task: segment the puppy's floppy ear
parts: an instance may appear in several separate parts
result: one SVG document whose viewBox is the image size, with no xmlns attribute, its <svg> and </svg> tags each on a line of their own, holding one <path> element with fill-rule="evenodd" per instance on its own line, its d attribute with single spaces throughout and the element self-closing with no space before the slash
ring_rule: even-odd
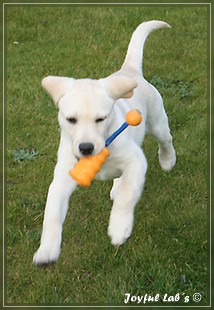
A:
<svg viewBox="0 0 214 310">
<path fill-rule="evenodd" d="M 113 76 L 110 76 L 104 79 L 102 79 L 102 83 L 111 97 L 115 100 L 119 99 L 120 98 L 127 98 L 125 99 L 131 98 L 134 92 L 134 88 L 138 87 L 137 86 L 137 82 L 136 80 L 125 76 L 120 75 L 116 76 L 117 75 Z"/>
<path fill-rule="evenodd" d="M 58 106 L 58 103 L 59 101 L 70 87 L 73 79 L 71 78 L 66 77 L 50 76 L 46 76 L 42 81 L 42 86 L 53 99 L 56 105 Z"/>
</svg>

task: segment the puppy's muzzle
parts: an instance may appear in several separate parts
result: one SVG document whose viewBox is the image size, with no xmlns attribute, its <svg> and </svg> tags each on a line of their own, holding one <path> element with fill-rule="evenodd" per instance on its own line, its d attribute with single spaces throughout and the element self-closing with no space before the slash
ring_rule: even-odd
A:
<svg viewBox="0 0 214 310">
<path fill-rule="evenodd" d="M 84 156 L 91 155 L 94 149 L 94 145 L 91 143 L 81 143 L 79 146 L 80 153 Z"/>
</svg>

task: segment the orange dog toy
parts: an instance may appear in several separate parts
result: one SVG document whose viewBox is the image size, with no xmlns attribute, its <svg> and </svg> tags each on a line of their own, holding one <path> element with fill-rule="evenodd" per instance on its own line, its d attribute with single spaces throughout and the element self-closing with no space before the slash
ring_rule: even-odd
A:
<svg viewBox="0 0 214 310">
<path fill-rule="evenodd" d="M 105 142 L 105 146 L 104 148 L 99 154 L 80 158 L 80 159 L 69 172 L 71 176 L 78 184 L 82 186 L 87 187 L 91 184 L 91 181 L 95 178 L 96 174 L 100 171 L 101 167 L 104 163 L 106 159 L 110 154 L 109 150 L 107 148 L 108 145 L 125 129 L 130 125 L 132 126 L 136 126 L 140 124 L 142 120 L 142 118 L 140 114 L 137 110 L 130 110 L 126 115 L 126 122 L 123 123 L 120 128 L 113 133 Z"/>
</svg>

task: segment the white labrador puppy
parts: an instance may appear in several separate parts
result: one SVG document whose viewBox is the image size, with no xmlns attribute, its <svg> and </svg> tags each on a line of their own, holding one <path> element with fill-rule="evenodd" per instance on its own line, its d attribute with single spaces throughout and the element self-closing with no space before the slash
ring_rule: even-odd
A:
<svg viewBox="0 0 214 310">
<path fill-rule="evenodd" d="M 109 147 L 110 151 L 110 156 L 96 177 L 100 180 L 115 179 L 110 195 L 113 202 L 108 230 L 108 234 L 113 245 L 122 245 L 131 234 L 133 225 L 134 209 L 141 195 L 143 189 L 147 167 L 147 162 L 141 147 L 146 131 L 157 139 L 159 146 L 159 161 L 162 168 L 168 171 L 175 165 L 176 157 L 168 124 L 168 119 L 164 109 L 162 98 L 158 91 L 144 79 L 142 72 L 142 58 L 144 42 L 151 31 L 159 28 L 170 27 L 166 22 L 153 20 L 140 24 L 134 32 L 132 36 L 124 63 L 119 71 L 107 77 L 98 80 L 90 79 L 78 79 L 63 77 L 49 76 L 43 79 L 42 85 L 51 96 L 59 109 L 58 119 L 61 129 L 61 138 L 58 153 L 58 159 L 54 173 L 54 178 L 49 188 L 43 224 L 43 229 L 40 246 L 34 256 L 33 262 L 37 265 L 42 264 L 48 264 L 56 261 L 60 254 L 62 229 L 68 208 L 70 196 L 77 186 L 76 182 L 69 176 L 69 171 L 81 157 L 99 153 L 105 145 L 105 139 L 109 136 L 124 122 L 126 112 L 134 108 L 142 113 L 143 121 L 139 126 L 126 129 Z"/>
</svg>

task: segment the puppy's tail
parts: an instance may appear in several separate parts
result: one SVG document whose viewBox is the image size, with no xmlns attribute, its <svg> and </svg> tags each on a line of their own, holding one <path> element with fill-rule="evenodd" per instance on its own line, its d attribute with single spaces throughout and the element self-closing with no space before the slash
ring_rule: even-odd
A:
<svg viewBox="0 0 214 310">
<path fill-rule="evenodd" d="M 134 32 L 131 38 L 128 48 L 125 60 L 121 68 L 122 70 L 130 67 L 138 71 L 138 73 L 142 74 L 142 66 L 143 50 L 145 41 L 150 32 L 157 29 L 162 28 L 171 28 L 170 25 L 165 22 L 161 21 L 153 20 L 152 21 L 144 22 L 139 25 Z"/>
</svg>

